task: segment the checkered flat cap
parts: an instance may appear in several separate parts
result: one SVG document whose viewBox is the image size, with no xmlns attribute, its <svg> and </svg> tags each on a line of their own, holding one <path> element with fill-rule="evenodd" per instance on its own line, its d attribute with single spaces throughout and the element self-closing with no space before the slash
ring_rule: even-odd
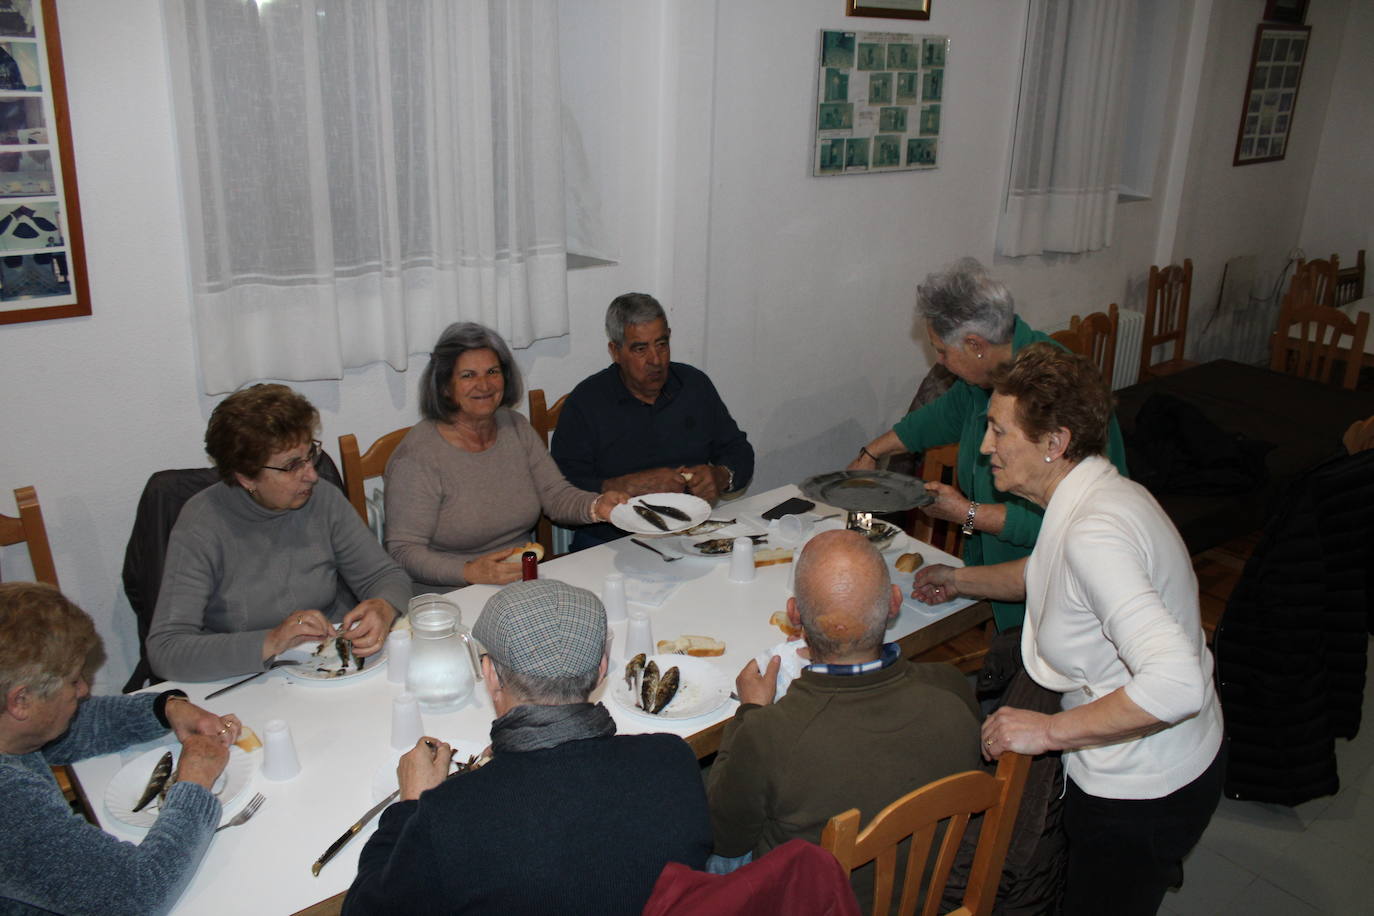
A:
<svg viewBox="0 0 1374 916">
<path fill-rule="evenodd" d="M 607 629 L 606 610 L 593 592 L 551 579 L 539 579 L 515 583 L 500 590 L 488 600 L 474 626 L 473 635 L 495 662 L 518 674 L 548 678 L 581 675 L 597 668 L 604 652 Z"/>
</svg>

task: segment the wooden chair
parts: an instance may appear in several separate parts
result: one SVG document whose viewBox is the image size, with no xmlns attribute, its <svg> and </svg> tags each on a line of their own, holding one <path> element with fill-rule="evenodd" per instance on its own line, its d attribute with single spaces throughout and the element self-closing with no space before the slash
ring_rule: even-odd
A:
<svg viewBox="0 0 1374 916">
<path fill-rule="evenodd" d="M 1152 376 L 1168 375 L 1197 365 L 1183 358 L 1185 347 L 1193 268 L 1190 259 L 1185 259 L 1182 266 L 1171 265 L 1161 268 L 1151 265 L 1147 286 L 1146 309 L 1141 350 L 1140 380 L 1144 381 Z M 1173 342 L 1172 356 L 1158 363 L 1152 362 L 1156 346 Z"/>
<path fill-rule="evenodd" d="M 1085 347 L 1083 337 L 1073 325 L 1072 323 L 1078 320 L 1076 316 L 1071 321 L 1071 327 L 1050 333 L 1050 337 L 1078 355 L 1088 356 Z"/>
<path fill-rule="evenodd" d="M 345 493 L 364 523 L 368 523 L 365 489 L 365 480 L 383 475 L 392 453 L 412 427 L 404 427 L 386 434 L 376 440 L 366 452 L 361 454 L 356 437 L 352 433 L 339 436 L 339 444 Z"/>
<path fill-rule="evenodd" d="M 1305 277 L 1312 283 L 1313 293 L 1313 302 L 1318 305 L 1334 308 L 1339 269 L 1339 257 L 1333 253 L 1329 259 L 1298 260 L 1294 276 L 1295 281 L 1301 276 Z"/>
<path fill-rule="evenodd" d="M 1341 268 L 1337 270 L 1334 298 L 1334 306 L 1338 308 L 1349 303 L 1364 297 L 1365 257 L 1366 251 L 1362 249 L 1357 252 L 1356 266 L 1349 268 Z"/>
<path fill-rule="evenodd" d="M 946 777 L 914 791 L 886 807 L 860 831 L 860 811 L 855 808 L 831 818 L 823 831 L 821 843 L 849 871 L 876 860 L 872 913 L 889 913 L 897 874 L 898 844 L 911 837 L 898 910 L 904 916 L 917 912 L 923 879 L 939 824 L 946 824 L 926 889 L 922 914 L 935 915 L 970 818 L 981 812 L 983 817 L 974 858 L 960 907 L 950 912 L 951 916 L 984 916 L 991 914 L 1031 761 L 1027 756 L 1008 752 L 1000 758 L 995 776 L 977 770 Z"/>
<path fill-rule="evenodd" d="M 27 545 L 35 580 L 60 588 L 40 506 L 34 487 L 25 486 L 13 490 L 19 512 L 17 517 L 0 516 L 0 547 L 23 543 Z"/>
<path fill-rule="evenodd" d="M 1362 311 L 1355 321 L 1336 309 L 1314 303 L 1318 278 L 1309 272 L 1296 275 L 1281 306 L 1277 329 L 1272 338 L 1270 369 L 1329 384 L 1335 362 L 1344 362 L 1341 386 L 1352 391 L 1357 386 L 1370 324 L 1370 314 Z M 1340 341 L 1350 334 L 1350 345 L 1341 348 Z"/>
<path fill-rule="evenodd" d="M 543 389 L 531 389 L 528 394 L 529 414 L 531 424 L 540 437 L 547 450 L 552 432 L 556 429 L 562 409 L 568 398 L 567 393 L 556 400 L 552 407 L 548 407 Z M 553 532 L 553 523 L 547 516 L 541 513 L 536 532 L 536 540 L 543 546 L 546 557 L 554 557 Z"/>
<path fill-rule="evenodd" d="M 1118 304 L 1112 302 L 1107 312 L 1095 312 L 1081 319 L 1076 315 L 1071 318 L 1070 331 L 1078 334 L 1082 347 L 1082 354 L 1098 366 L 1109 388 L 1113 382 L 1119 320 Z"/>
</svg>

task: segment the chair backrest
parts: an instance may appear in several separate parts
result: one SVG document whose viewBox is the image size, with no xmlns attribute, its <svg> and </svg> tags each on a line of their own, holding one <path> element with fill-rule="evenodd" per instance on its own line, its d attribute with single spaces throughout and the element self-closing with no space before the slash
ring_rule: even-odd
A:
<svg viewBox="0 0 1374 916">
<path fill-rule="evenodd" d="M 960 524 L 943 520 L 933 519 L 916 509 L 912 510 L 913 518 L 910 528 L 914 537 L 939 548 L 954 556 L 961 556 L 963 537 Z M 923 454 L 919 476 L 922 481 L 937 481 L 958 487 L 957 470 L 959 447 L 957 443 L 927 449 Z"/>
<path fill-rule="evenodd" d="M 1119 320 L 1119 311 L 1116 303 L 1111 303 L 1107 312 L 1097 312 L 1080 319 L 1076 315 L 1071 319 L 1070 330 L 1078 333 L 1082 347 L 1082 354 L 1098 366 L 1109 388 L 1113 382 Z"/>
<path fill-rule="evenodd" d="M 567 394 L 557 399 L 551 407 L 547 406 L 546 396 L 543 389 L 531 389 L 528 396 L 530 423 L 543 441 L 545 448 L 549 447 L 550 435 L 557 426 L 561 412 L 568 398 Z"/>
<path fill-rule="evenodd" d="M 146 641 L 159 596 L 169 538 L 182 509 L 191 497 L 219 481 L 218 472 L 213 468 L 163 470 L 153 473 L 146 483 L 139 500 L 122 568 L 122 580 L 125 592 L 135 616 L 139 639 L 140 659 L 123 689 L 126 694 L 160 679 L 151 668 L 146 656 Z M 343 484 L 336 465 L 327 452 L 321 451 L 315 466 L 321 479 L 343 490 Z"/>
<path fill-rule="evenodd" d="M 1364 249 L 1360 249 L 1357 254 L 1355 267 L 1341 268 L 1337 271 L 1334 296 L 1334 306 L 1339 307 L 1364 297 L 1365 257 L 1366 253 Z"/>
<path fill-rule="evenodd" d="M 382 476 L 392 453 L 412 427 L 404 427 L 388 433 L 377 439 L 365 453 L 361 453 L 355 434 L 346 434 L 338 437 L 345 494 L 366 525 L 368 521 L 365 488 L 365 480 Z"/>
<path fill-rule="evenodd" d="M 528 394 L 529 416 L 531 424 L 542 440 L 545 448 L 548 448 L 552 432 L 556 429 L 561 412 L 568 398 L 567 394 L 557 399 L 551 407 L 547 406 L 546 396 L 543 389 L 531 389 Z M 536 540 L 543 546 L 546 557 L 554 557 L 553 524 L 547 515 L 541 513 L 536 530 Z"/>
<path fill-rule="evenodd" d="M 898 844 L 911 838 L 897 913 L 908 916 L 918 910 L 926 867 L 940 824 L 945 828 L 930 875 L 921 912 L 927 916 L 935 915 L 970 818 L 982 812 L 983 820 L 961 907 L 950 912 L 959 916 L 987 916 L 992 910 L 1031 760 L 1026 756 L 1009 752 L 1001 756 L 995 776 L 976 770 L 949 776 L 918 789 L 887 806 L 860 830 L 860 811 L 855 808 L 831 818 L 823 832 L 821 842 L 849 872 L 876 859 L 872 913 L 889 914 L 897 876 Z"/>
<path fill-rule="evenodd" d="M 1295 272 L 1295 279 L 1300 276 L 1306 277 L 1312 283 L 1313 303 L 1334 308 L 1338 273 L 1339 273 L 1339 257 L 1334 254 L 1328 259 L 1299 260 Z"/>
<path fill-rule="evenodd" d="M 1087 356 L 1084 340 L 1074 323 L 1080 320 L 1075 315 L 1071 320 L 1070 328 L 1055 331 L 1049 334 L 1051 338 L 1064 346 L 1072 352 L 1080 355 Z"/>
<path fill-rule="evenodd" d="M 1314 303 L 1317 276 L 1309 272 L 1295 275 L 1281 306 L 1277 328 L 1272 338 L 1270 369 L 1325 383 L 1331 382 L 1334 364 L 1341 361 L 1344 365 L 1341 386 L 1352 391 L 1357 385 L 1369 331 L 1370 314 L 1362 311 L 1354 321 L 1337 309 Z M 1348 346 L 1340 345 L 1348 338 Z"/>
<path fill-rule="evenodd" d="M 0 515 L 0 547 L 22 543 L 27 545 L 35 580 L 60 588 L 40 506 L 34 487 L 25 486 L 13 490 L 19 513 L 17 517 Z"/>
<path fill-rule="evenodd" d="M 1151 266 L 1147 285 L 1146 310 L 1141 351 L 1141 378 L 1148 377 L 1155 348 L 1159 344 L 1174 343 L 1172 354 L 1166 361 L 1181 361 L 1184 355 L 1193 269 L 1191 259 L 1185 259 L 1182 265 L 1169 265 L 1163 268 Z"/>
</svg>

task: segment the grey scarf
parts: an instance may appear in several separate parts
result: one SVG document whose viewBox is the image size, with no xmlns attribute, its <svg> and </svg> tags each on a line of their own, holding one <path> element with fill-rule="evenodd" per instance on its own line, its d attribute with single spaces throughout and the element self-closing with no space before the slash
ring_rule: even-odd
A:
<svg viewBox="0 0 1374 916">
<path fill-rule="evenodd" d="M 538 750 L 557 746 L 570 741 L 613 736 L 616 732 L 616 726 L 610 714 L 602 704 L 577 703 L 555 706 L 529 705 L 517 706 L 493 722 L 490 733 L 493 753 L 509 751 L 521 752 Z"/>
</svg>

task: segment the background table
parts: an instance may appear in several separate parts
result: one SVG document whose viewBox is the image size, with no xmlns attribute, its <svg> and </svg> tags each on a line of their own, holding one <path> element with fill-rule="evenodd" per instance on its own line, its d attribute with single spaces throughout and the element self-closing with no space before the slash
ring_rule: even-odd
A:
<svg viewBox="0 0 1374 916">
<path fill-rule="evenodd" d="M 314 878 L 309 869 L 314 859 L 379 797 L 373 784 L 392 779 L 397 752 L 389 746 L 391 701 L 403 688 L 388 681 L 384 668 L 372 676 L 324 685 L 295 682 L 276 670 L 205 705 L 219 713 L 233 712 L 261 735 L 268 720 L 281 717 L 289 723 L 303 770 L 295 779 L 274 784 L 257 772 L 249 789 L 225 814 L 226 820 L 257 790 L 268 799 L 249 824 L 217 833 L 203 863 L 173 912 L 192 914 L 240 913 L 249 908 L 286 914 L 345 891 L 356 873 L 358 854 L 375 827 L 375 820 Z M 670 564 L 624 539 L 541 564 L 540 574 L 599 592 L 606 573 L 674 575 L 685 581 L 660 607 L 637 606 L 649 611 L 655 640 L 697 633 L 725 641 L 726 655 L 714 660 L 731 678 L 749 659 L 784 639 L 768 617 L 785 607 L 790 564 L 760 568 L 754 582 L 742 586 L 727 581 L 728 559 L 687 558 Z M 936 606 L 924 606 L 908 597 L 888 636 L 901 639 L 908 654 L 924 650 L 990 617 L 988 605 L 963 599 Z M 650 721 L 606 699 L 620 732 L 668 731 L 684 736 L 702 757 L 717 748 L 721 729 L 738 705 L 732 700 L 714 714 L 691 719 Z M 472 700 L 454 714 L 424 716 L 426 732 L 454 744 L 461 755 L 475 753 L 487 745 L 493 709 L 479 682 Z M 74 767 L 105 830 L 136 843 L 147 833 L 112 818 L 103 802 L 107 784 L 124 763 L 155 742 L 79 763 Z M 788 486 L 718 507 L 714 516 L 748 518 L 799 492 Z M 470 627 L 495 587 L 472 586 L 450 593 Z M 623 665 L 624 623 L 613 625 L 609 681 Z M 158 685 L 182 687 L 195 702 L 229 681 Z M 960 562 L 924 543 L 916 548 L 931 562 Z M 909 595 L 911 573 L 894 578 Z M 838 511 L 818 505 L 816 514 Z M 890 565 L 898 551 L 886 553 Z"/>
</svg>

